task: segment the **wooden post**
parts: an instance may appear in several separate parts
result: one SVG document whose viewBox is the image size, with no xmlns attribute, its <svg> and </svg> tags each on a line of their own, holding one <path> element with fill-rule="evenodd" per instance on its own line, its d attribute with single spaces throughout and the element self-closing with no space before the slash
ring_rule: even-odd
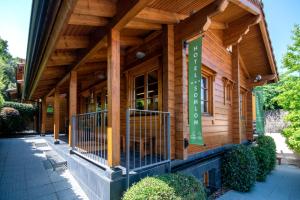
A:
<svg viewBox="0 0 300 200">
<path fill-rule="evenodd" d="M 72 116 L 77 114 L 77 72 L 75 71 L 71 71 L 70 76 L 69 94 L 69 124 L 68 128 L 69 136 L 69 146 L 72 146 Z"/>
<path fill-rule="evenodd" d="M 239 48 L 238 44 L 236 44 L 232 46 L 232 77 L 235 82 L 232 93 L 233 93 L 232 100 L 232 127 L 233 143 L 240 144 L 241 142 L 241 126 L 240 115 L 241 117 L 240 108 L 240 74 L 239 55 Z"/>
<path fill-rule="evenodd" d="M 46 131 L 46 127 L 47 115 L 47 97 L 45 96 L 42 100 L 42 112 L 41 127 L 41 135 L 45 135 Z"/>
<path fill-rule="evenodd" d="M 116 30 L 112 29 L 108 34 L 108 38 L 107 67 L 107 84 L 108 100 L 107 104 L 108 110 L 107 118 L 108 122 L 107 128 L 108 158 L 108 164 L 112 167 L 120 164 L 120 159 L 120 32 Z"/>
<path fill-rule="evenodd" d="M 255 102 L 254 100 L 253 102 L 253 97 L 252 92 L 248 92 L 247 95 L 247 112 L 246 112 L 247 114 L 246 121 L 247 119 L 246 124 L 246 135 L 248 140 L 253 140 L 253 118 L 254 120 L 253 113 L 253 105 Z M 255 114 L 255 109 L 254 112 Z"/>
<path fill-rule="evenodd" d="M 174 26 L 172 25 L 164 25 L 163 28 L 163 83 L 163 110 L 167 112 L 170 112 L 170 128 L 171 142 L 171 158 L 175 158 L 175 143 L 174 139 L 175 133 L 175 82 L 175 76 L 174 53 Z"/>
<path fill-rule="evenodd" d="M 56 87 L 54 94 L 54 134 L 55 144 L 58 144 L 59 143 L 58 139 L 59 139 L 60 120 L 60 105 L 58 104 L 60 104 L 59 100 L 60 102 L 59 92 L 57 88 Z"/>
</svg>

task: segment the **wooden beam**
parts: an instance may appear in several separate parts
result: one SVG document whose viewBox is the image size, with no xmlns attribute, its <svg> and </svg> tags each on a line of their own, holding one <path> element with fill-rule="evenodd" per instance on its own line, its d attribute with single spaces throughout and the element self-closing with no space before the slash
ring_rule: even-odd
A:
<svg viewBox="0 0 300 200">
<path fill-rule="evenodd" d="M 54 121 L 53 119 L 54 123 L 54 139 L 57 144 L 59 137 L 60 121 L 60 100 L 58 88 L 56 90 L 55 88 L 54 97 Z"/>
<path fill-rule="evenodd" d="M 242 39 L 244 35 L 246 35 L 249 31 L 250 27 L 260 22 L 261 20 L 261 16 L 259 16 L 247 15 L 235 21 L 228 24 L 228 28 L 224 31 L 224 36 L 223 43 L 225 47 L 241 42 Z"/>
<path fill-rule="evenodd" d="M 107 127 L 108 159 L 108 164 L 112 167 L 120 164 L 120 159 L 120 32 L 116 30 L 112 29 L 108 36 L 108 49 L 107 60 L 108 64 L 107 71 L 107 89 L 108 105 L 107 103 L 108 111 L 107 117 L 108 123 Z"/>
<path fill-rule="evenodd" d="M 240 102 L 240 73 L 239 54 L 239 49 L 238 44 L 232 46 L 232 77 L 234 82 L 235 80 L 235 84 L 233 85 L 232 98 L 232 131 L 233 143 L 238 144 L 242 143 L 241 142 L 241 123 L 240 116 L 241 118 L 240 107 L 241 107 Z"/>
<path fill-rule="evenodd" d="M 269 81 L 276 80 L 277 76 L 276 74 L 271 74 L 267 75 L 262 75 L 262 79 L 256 82 L 255 81 L 256 77 L 252 77 L 248 79 L 248 83 L 251 88 L 255 87 L 256 86 L 261 86 L 267 84 Z"/>
<path fill-rule="evenodd" d="M 261 9 L 252 2 L 248 0 L 228 0 L 231 2 L 239 6 L 245 10 L 255 15 L 261 14 Z"/>
<path fill-rule="evenodd" d="M 155 8 L 145 7 L 134 19 L 137 21 L 147 22 L 151 23 L 166 24 L 171 24 L 178 23 L 188 17 L 188 15 L 186 15 L 170 12 L 164 10 L 154 9 Z"/>
<path fill-rule="evenodd" d="M 108 23 L 108 19 L 103 17 L 93 16 L 89 15 L 77 14 L 73 13 L 75 14 L 72 14 L 68 23 L 68 24 L 73 25 L 93 26 L 99 27 L 102 26 L 106 26 Z"/>
<path fill-rule="evenodd" d="M 226 23 L 218 22 L 214 20 L 211 20 L 211 23 L 210 28 L 213 29 L 222 30 L 227 28 L 228 26 Z"/>
<path fill-rule="evenodd" d="M 42 100 L 42 112 L 41 127 L 41 135 L 45 135 L 46 131 L 47 114 L 47 97 L 44 97 Z"/>
<path fill-rule="evenodd" d="M 159 24 L 151 23 L 140 21 L 131 20 L 125 27 L 125 28 L 132 29 L 150 30 L 161 30 L 162 28 L 163 27 Z"/>
<path fill-rule="evenodd" d="M 238 57 L 240 64 L 241 67 L 245 73 L 247 78 L 250 78 L 250 75 L 248 70 L 241 56 L 242 55 L 239 55 L 239 59 Z"/>
<path fill-rule="evenodd" d="M 89 45 L 89 38 L 85 36 L 62 36 L 59 40 L 57 45 L 56 48 L 57 49 L 76 49 L 87 48 Z"/>
<path fill-rule="evenodd" d="M 49 60 L 47 64 L 47 66 L 57 66 L 70 65 L 75 63 L 78 58 L 76 54 L 68 53 L 54 53 Z"/>
<path fill-rule="evenodd" d="M 195 36 L 200 33 L 207 31 L 208 29 L 211 25 L 211 17 L 212 17 L 222 12 L 227 8 L 228 4 L 228 0 L 218 0 L 208 5 L 188 18 L 176 25 L 175 26 L 175 30 L 176 34 L 175 37 L 177 38 L 188 39 L 186 38 L 191 37 Z"/>
<path fill-rule="evenodd" d="M 74 11 L 75 14 L 80 14 L 97 16 L 106 17 L 113 17 L 116 13 L 116 3 L 113 2 L 115 1 L 105 0 L 79 0 L 77 3 L 75 8 Z"/>
<path fill-rule="evenodd" d="M 120 40 L 121 44 L 121 46 L 137 46 L 142 44 L 143 43 L 143 39 L 139 38 L 140 37 L 126 36 L 121 36 Z"/>
<path fill-rule="evenodd" d="M 175 135 L 175 66 L 174 61 L 175 63 L 174 56 L 174 25 L 164 25 L 163 30 L 163 110 L 166 112 L 170 112 L 170 135 Z M 175 158 L 175 152 L 176 146 L 171 146 L 175 150 L 170 152 L 174 152 L 172 156 L 170 157 Z"/>
<path fill-rule="evenodd" d="M 101 62 L 97 63 L 86 63 L 86 64 L 82 66 L 77 69 L 78 76 L 79 76 L 89 73 L 101 70 L 106 70 L 107 66 L 107 62 Z"/>
<path fill-rule="evenodd" d="M 77 73 L 76 71 L 72 71 L 70 75 L 69 93 L 69 145 L 72 146 L 72 117 L 77 114 Z"/>
<path fill-rule="evenodd" d="M 71 70 L 75 70 L 80 66 L 84 64 L 89 60 L 90 56 L 94 54 L 100 49 L 106 46 L 107 44 L 107 38 L 106 36 L 112 29 L 119 30 L 119 31 L 127 25 L 145 6 L 151 2 L 151 0 L 138 0 L 133 1 L 127 0 L 123 0 L 123 1 L 119 3 L 122 4 L 118 13 L 111 19 L 110 23 L 106 26 L 105 31 L 99 32 L 96 36 L 92 46 L 83 53 L 76 64 L 74 64 L 71 68 Z M 62 80 L 58 82 L 57 87 L 67 80 L 69 78 L 69 74 L 67 74 Z M 48 95 L 53 93 L 52 89 Z"/>
</svg>

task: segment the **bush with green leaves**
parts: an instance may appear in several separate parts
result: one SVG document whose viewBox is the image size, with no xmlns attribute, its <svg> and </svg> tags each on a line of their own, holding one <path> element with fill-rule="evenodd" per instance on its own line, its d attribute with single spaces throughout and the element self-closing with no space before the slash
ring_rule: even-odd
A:
<svg viewBox="0 0 300 200">
<path fill-rule="evenodd" d="M 261 182 L 266 180 L 267 175 L 269 174 L 270 160 L 270 155 L 268 150 L 264 147 L 257 145 L 256 145 L 252 147 L 252 149 L 255 155 L 257 161 L 258 169 L 256 176 L 256 180 Z"/>
<path fill-rule="evenodd" d="M 6 101 L 1 106 L 1 108 L 6 107 L 10 107 L 15 109 L 19 111 L 19 112 L 22 117 L 23 118 L 27 120 L 28 119 L 33 119 L 33 117 L 37 111 L 37 107 L 31 104 L 22 103 Z"/>
<path fill-rule="evenodd" d="M 13 108 L 7 107 L 3 107 L 1 110 L 0 114 L 1 122 L 1 131 L 4 132 L 14 132 L 20 130 L 23 126 L 21 117 L 19 111 Z"/>
<path fill-rule="evenodd" d="M 144 199 L 167 200 L 174 200 L 172 199 L 181 200 L 206 200 L 206 194 L 203 185 L 192 176 L 176 173 L 174 174 L 168 174 L 160 176 L 151 177 L 147 177 L 143 179 L 129 188 L 123 196 L 123 200 L 140 200 Z"/>
<path fill-rule="evenodd" d="M 276 164 L 276 145 L 274 139 L 272 137 L 263 135 L 260 135 L 256 140 L 257 145 L 260 147 L 265 149 L 268 153 L 269 164 L 267 170 L 268 168 L 268 173 L 269 173 L 275 168 Z"/>
<path fill-rule="evenodd" d="M 223 158 L 222 163 L 222 179 L 224 186 L 228 187 L 231 189 L 242 192 L 246 192 L 250 190 L 253 185 L 255 184 L 257 171 L 257 162 L 254 153 L 251 148 L 251 147 L 240 144 L 241 145 L 235 145 L 230 151 L 226 152 Z"/>
</svg>

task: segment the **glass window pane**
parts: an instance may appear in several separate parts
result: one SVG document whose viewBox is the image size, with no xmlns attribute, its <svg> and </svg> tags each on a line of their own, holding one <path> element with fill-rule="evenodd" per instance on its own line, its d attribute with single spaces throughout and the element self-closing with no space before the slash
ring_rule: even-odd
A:
<svg viewBox="0 0 300 200">
<path fill-rule="evenodd" d="M 158 71 L 156 70 L 153 71 L 148 73 L 148 84 L 155 83 L 159 82 L 158 81 Z"/>
<path fill-rule="evenodd" d="M 144 109 L 144 75 L 139 76 L 135 77 L 135 107 L 137 109 Z"/>
<path fill-rule="evenodd" d="M 201 83 L 201 87 L 206 88 L 207 88 L 207 78 L 203 77 L 202 76 Z"/>
</svg>

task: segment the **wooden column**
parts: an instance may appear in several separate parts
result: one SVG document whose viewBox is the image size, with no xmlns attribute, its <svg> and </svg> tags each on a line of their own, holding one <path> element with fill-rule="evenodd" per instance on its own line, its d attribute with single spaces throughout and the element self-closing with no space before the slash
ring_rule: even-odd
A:
<svg viewBox="0 0 300 200">
<path fill-rule="evenodd" d="M 41 127 L 41 135 L 45 135 L 46 131 L 46 127 L 47 115 L 47 97 L 44 97 L 42 100 L 42 112 Z"/>
<path fill-rule="evenodd" d="M 237 144 L 241 143 L 241 126 L 240 115 L 241 117 L 240 108 L 240 74 L 239 55 L 239 48 L 238 44 L 236 44 L 232 46 L 232 77 L 235 82 L 232 93 L 233 94 L 232 99 L 232 129 L 233 143 Z"/>
<path fill-rule="evenodd" d="M 69 94 L 69 124 L 68 128 L 69 136 L 69 145 L 72 146 L 72 116 L 77 114 L 77 72 L 75 71 L 71 71 L 70 76 Z"/>
<path fill-rule="evenodd" d="M 55 143 L 59 143 L 58 139 L 59 139 L 60 120 L 60 104 L 59 100 L 60 102 L 59 92 L 57 88 L 56 87 L 54 94 L 54 121 L 53 119 L 54 123 L 54 135 Z"/>
<path fill-rule="evenodd" d="M 163 110 L 167 112 L 170 112 L 170 124 L 171 146 L 171 158 L 175 158 L 175 103 L 175 92 L 174 94 L 175 88 L 175 76 L 174 53 L 174 26 L 172 25 L 164 25 L 163 28 L 163 83 Z"/>
<path fill-rule="evenodd" d="M 246 125 L 246 135 L 248 140 L 253 140 L 253 105 L 255 102 L 253 100 L 253 96 L 251 91 L 247 93 L 247 106 L 246 110 L 247 108 Z"/>
<path fill-rule="evenodd" d="M 108 123 L 107 127 L 108 159 L 108 164 L 112 167 L 120 164 L 120 159 L 120 32 L 116 30 L 112 29 L 108 34 L 108 40 L 107 38 L 108 43 L 107 62 L 107 91 L 108 95 L 107 110 L 108 112 L 107 117 Z"/>
</svg>

